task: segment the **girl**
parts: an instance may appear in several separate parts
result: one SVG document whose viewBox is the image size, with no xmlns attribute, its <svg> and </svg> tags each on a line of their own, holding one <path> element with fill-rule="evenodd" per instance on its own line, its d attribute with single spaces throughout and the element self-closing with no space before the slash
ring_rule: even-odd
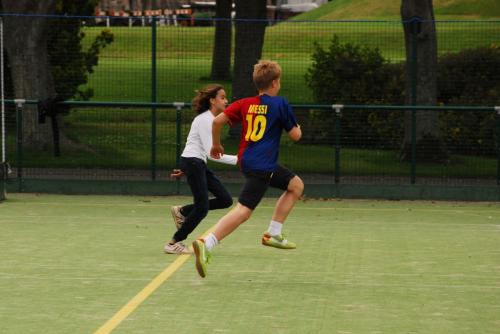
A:
<svg viewBox="0 0 500 334">
<path fill-rule="evenodd" d="M 224 110 L 228 102 L 222 85 L 211 84 L 198 91 L 192 103 L 194 109 L 198 114 L 193 121 L 187 138 L 186 145 L 181 155 L 180 168 L 182 173 L 174 172 L 173 176 L 186 175 L 193 197 L 193 204 L 171 207 L 171 211 L 177 230 L 170 241 L 164 247 L 164 251 L 169 254 L 189 254 L 190 250 L 182 243 L 207 214 L 209 210 L 227 208 L 231 206 L 233 202 L 230 194 L 211 170 L 207 168 L 207 159 L 227 164 L 236 165 L 238 156 L 232 155 L 223 155 L 221 159 L 213 159 L 209 156 L 212 143 L 212 123 L 214 118 Z M 208 191 L 212 193 L 216 198 L 209 199 Z"/>
</svg>

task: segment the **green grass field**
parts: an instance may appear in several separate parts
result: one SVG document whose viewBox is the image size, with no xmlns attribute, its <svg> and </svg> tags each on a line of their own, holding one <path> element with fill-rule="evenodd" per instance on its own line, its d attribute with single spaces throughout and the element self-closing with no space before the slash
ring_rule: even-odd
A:
<svg viewBox="0 0 500 334">
<path fill-rule="evenodd" d="M 287 96 L 292 103 L 314 103 L 314 97 L 307 85 L 304 77 L 310 65 L 315 43 L 327 46 L 335 33 L 341 41 L 378 49 L 389 62 L 402 62 L 405 57 L 403 30 L 400 21 L 394 20 L 375 22 L 284 22 L 267 28 L 262 58 L 268 58 L 279 61 L 283 68 L 283 76 L 282 95 Z M 99 58 L 99 64 L 90 76 L 87 86 L 94 89 L 93 101 L 151 101 L 151 27 L 110 27 L 115 37 L 115 41 L 103 51 Z M 211 69 L 214 27 L 178 27 L 166 26 L 158 28 L 157 53 L 158 101 L 166 102 L 181 101 L 190 102 L 195 90 L 212 81 L 208 79 Z M 438 52 L 441 54 L 479 46 L 499 44 L 500 22 L 437 22 L 438 44 Z M 98 27 L 85 28 L 84 48 L 104 28 Z M 231 96 L 231 81 L 222 82 L 228 90 L 228 96 Z"/>
<path fill-rule="evenodd" d="M 351 19 L 400 19 L 401 0 L 369 1 L 371 0 L 335 0 L 309 12 L 303 13 L 294 19 L 309 20 L 328 20 Z M 433 4 L 435 19 L 440 20 L 473 19 L 494 19 L 500 17 L 500 8 L 496 0 L 484 0 L 480 1 L 470 0 L 434 0 Z"/>
<path fill-rule="evenodd" d="M 260 235 L 267 226 L 274 200 L 265 199 L 252 218 L 217 248 L 206 280 L 197 276 L 192 256 L 179 265 L 178 257 L 163 254 L 162 247 L 174 230 L 168 210 L 170 205 L 188 202 L 188 198 L 76 196 L 9 194 L 8 200 L 0 204 L 0 296 L 0 321 L 3 333 L 94 333 L 156 277 L 170 267 L 174 273 L 151 291 L 124 320 L 109 327 L 115 333 L 289 333 L 498 333 L 500 308 L 500 205 L 496 203 L 373 201 L 300 201 L 290 216 L 286 226 L 289 238 L 299 243 L 298 250 L 288 251 L 266 248 L 259 244 Z M 188 241 L 205 232 L 224 214 L 224 210 L 210 213 Z"/>
</svg>

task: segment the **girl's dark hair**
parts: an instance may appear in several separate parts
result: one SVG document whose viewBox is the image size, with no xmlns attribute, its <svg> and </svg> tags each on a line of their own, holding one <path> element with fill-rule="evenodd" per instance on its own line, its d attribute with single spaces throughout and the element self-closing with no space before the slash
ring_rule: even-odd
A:
<svg viewBox="0 0 500 334">
<path fill-rule="evenodd" d="M 196 90 L 196 95 L 192 101 L 192 106 L 193 110 L 197 112 L 198 114 L 202 113 L 210 108 L 210 99 L 216 97 L 218 92 L 224 87 L 219 84 L 210 84 L 197 91 Z"/>
</svg>

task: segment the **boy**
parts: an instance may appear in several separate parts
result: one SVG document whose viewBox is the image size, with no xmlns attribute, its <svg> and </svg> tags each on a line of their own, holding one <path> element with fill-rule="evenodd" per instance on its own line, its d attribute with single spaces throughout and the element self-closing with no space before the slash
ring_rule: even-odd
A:
<svg viewBox="0 0 500 334">
<path fill-rule="evenodd" d="M 238 156 L 239 163 L 246 180 L 238 200 L 236 207 L 220 219 L 214 232 L 210 234 L 204 239 L 198 239 L 193 242 L 193 247 L 196 257 L 196 268 L 201 277 L 205 277 L 207 273 L 207 266 L 211 250 L 225 237 L 231 233 L 241 224 L 248 220 L 269 186 L 285 190 L 278 200 L 268 229 L 262 237 L 262 245 L 285 249 L 294 249 L 296 245 L 284 238 L 281 232 L 282 226 L 295 203 L 302 194 L 304 185 L 301 179 L 291 171 L 277 164 L 279 146 L 282 130 L 287 131 L 289 137 L 294 141 L 298 141 L 302 134 L 291 108 L 285 99 L 277 95 L 280 89 L 281 67 L 275 62 L 262 60 L 254 66 L 253 80 L 259 92 L 258 96 L 242 99 L 233 103 L 214 119 L 212 129 L 212 138 L 213 142 L 210 154 L 213 158 L 219 159 L 223 156 L 224 150 L 220 142 L 220 135 L 222 126 L 227 123 L 233 124 L 242 122 L 242 133 Z"/>
</svg>

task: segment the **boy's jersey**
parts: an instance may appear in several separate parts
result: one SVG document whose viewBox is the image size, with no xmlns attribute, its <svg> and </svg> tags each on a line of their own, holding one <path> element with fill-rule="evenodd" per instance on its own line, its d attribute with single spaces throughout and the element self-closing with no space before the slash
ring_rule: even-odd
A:
<svg viewBox="0 0 500 334">
<path fill-rule="evenodd" d="M 243 171 L 255 170 L 272 172 L 276 169 L 281 135 L 283 129 L 288 132 L 297 125 L 295 117 L 292 110 L 287 101 L 283 97 L 277 96 L 270 96 L 264 95 L 241 99 L 228 106 L 224 112 L 228 117 L 232 125 L 241 122 L 242 124 L 242 130 L 238 156 L 240 167 Z"/>
</svg>

